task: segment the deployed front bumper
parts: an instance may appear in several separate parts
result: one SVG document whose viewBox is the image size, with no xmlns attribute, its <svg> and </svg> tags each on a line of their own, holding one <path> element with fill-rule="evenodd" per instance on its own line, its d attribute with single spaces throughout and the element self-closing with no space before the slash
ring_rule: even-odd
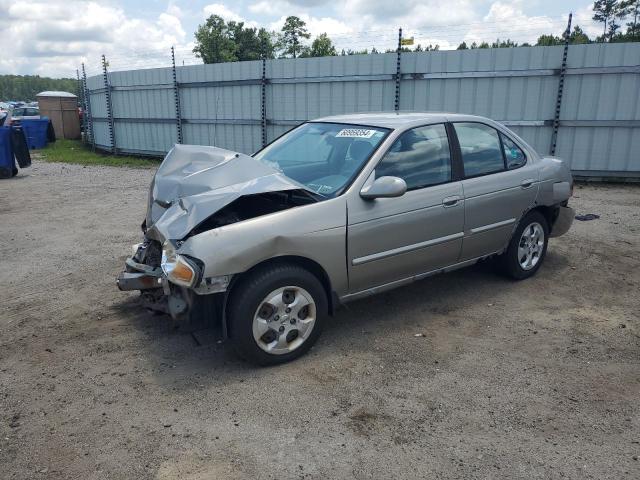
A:
<svg viewBox="0 0 640 480">
<path fill-rule="evenodd" d="M 121 272 L 116 281 L 118 288 L 123 291 L 136 290 L 142 290 L 158 288 L 162 288 L 163 279 L 167 280 L 160 267 L 153 267 L 136 262 L 132 256 L 125 261 L 126 267 L 125 271 Z"/>
</svg>

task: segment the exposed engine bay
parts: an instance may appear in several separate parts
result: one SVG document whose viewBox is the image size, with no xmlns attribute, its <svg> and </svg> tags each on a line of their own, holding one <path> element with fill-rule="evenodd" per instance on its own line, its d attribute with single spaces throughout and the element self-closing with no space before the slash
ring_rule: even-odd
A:
<svg viewBox="0 0 640 480">
<path fill-rule="evenodd" d="M 305 190 L 290 190 L 286 191 L 272 192 L 244 196 L 239 198 L 217 212 L 205 220 L 191 231 L 189 236 L 196 235 L 203 232 L 242 221 L 299 206 L 315 203 L 318 199 L 315 195 Z"/>
</svg>

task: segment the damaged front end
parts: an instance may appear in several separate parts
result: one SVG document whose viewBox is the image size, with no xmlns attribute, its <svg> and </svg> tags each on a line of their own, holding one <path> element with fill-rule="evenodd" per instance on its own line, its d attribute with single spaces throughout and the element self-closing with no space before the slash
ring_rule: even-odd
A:
<svg viewBox="0 0 640 480">
<path fill-rule="evenodd" d="M 125 270 L 117 277 L 117 286 L 122 291 L 139 290 L 144 306 L 152 310 L 168 314 L 175 319 L 181 319 L 188 314 L 197 301 L 197 294 L 203 295 L 221 292 L 225 291 L 228 284 L 228 278 L 221 278 L 214 282 L 210 279 L 202 283 L 202 263 L 196 260 L 176 253 L 176 245 L 168 240 L 163 247 L 159 241 L 146 238 L 144 242 L 133 247 L 134 251 L 132 256 L 125 261 Z"/>
<path fill-rule="evenodd" d="M 132 256 L 126 259 L 125 269 L 116 280 L 119 290 L 139 290 L 144 304 L 147 308 L 169 314 L 173 319 L 182 320 L 191 316 L 199 305 L 210 302 L 213 296 L 227 291 L 234 272 L 208 272 L 198 255 L 181 253 L 181 247 L 192 236 L 242 221 L 318 201 L 319 196 L 276 170 L 246 155 L 213 147 L 182 145 L 176 145 L 168 154 L 158 169 L 151 185 L 146 217 L 142 225 L 144 241 L 133 247 Z"/>
</svg>

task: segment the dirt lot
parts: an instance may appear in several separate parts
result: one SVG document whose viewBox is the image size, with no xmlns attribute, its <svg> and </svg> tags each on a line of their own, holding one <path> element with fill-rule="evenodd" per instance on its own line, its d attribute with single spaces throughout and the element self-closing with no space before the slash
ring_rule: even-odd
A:
<svg viewBox="0 0 640 480">
<path fill-rule="evenodd" d="M 551 241 L 546 264 L 535 278 L 517 284 L 497 276 L 486 266 L 477 266 L 349 305 L 331 320 L 317 346 L 304 359 L 279 367 L 258 369 L 237 360 L 229 346 L 205 339 L 198 345 L 190 334 L 172 330 L 166 317 L 151 316 L 138 307 L 135 295 L 118 292 L 114 280 L 132 243 L 137 241 L 152 171 L 37 163 L 17 178 L 0 182 L 0 243 L 2 247 L 0 330 L 0 476 L 4 479 L 54 478 L 58 479 L 415 478 L 640 478 L 640 186 L 587 186 L 577 189 L 573 204 L 580 213 L 599 213 L 600 220 L 576 223 L 569 235 Z"/>
</svg>

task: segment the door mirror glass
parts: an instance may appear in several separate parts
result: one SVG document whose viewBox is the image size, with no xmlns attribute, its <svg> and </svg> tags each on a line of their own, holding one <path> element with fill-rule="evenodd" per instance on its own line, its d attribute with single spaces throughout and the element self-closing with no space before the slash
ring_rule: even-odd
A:
<svg viewBox="0 0 640 480">
<path fill-rule="evenodd" d="M 389 198 L 402 196 L 407 190 L 407 183 L 402 179 L 397 177 L 387 176 L 383 176 L 378 178 L 372 183 L 361 190 L 360 195 L 363 199 Z"/>
</svg>

